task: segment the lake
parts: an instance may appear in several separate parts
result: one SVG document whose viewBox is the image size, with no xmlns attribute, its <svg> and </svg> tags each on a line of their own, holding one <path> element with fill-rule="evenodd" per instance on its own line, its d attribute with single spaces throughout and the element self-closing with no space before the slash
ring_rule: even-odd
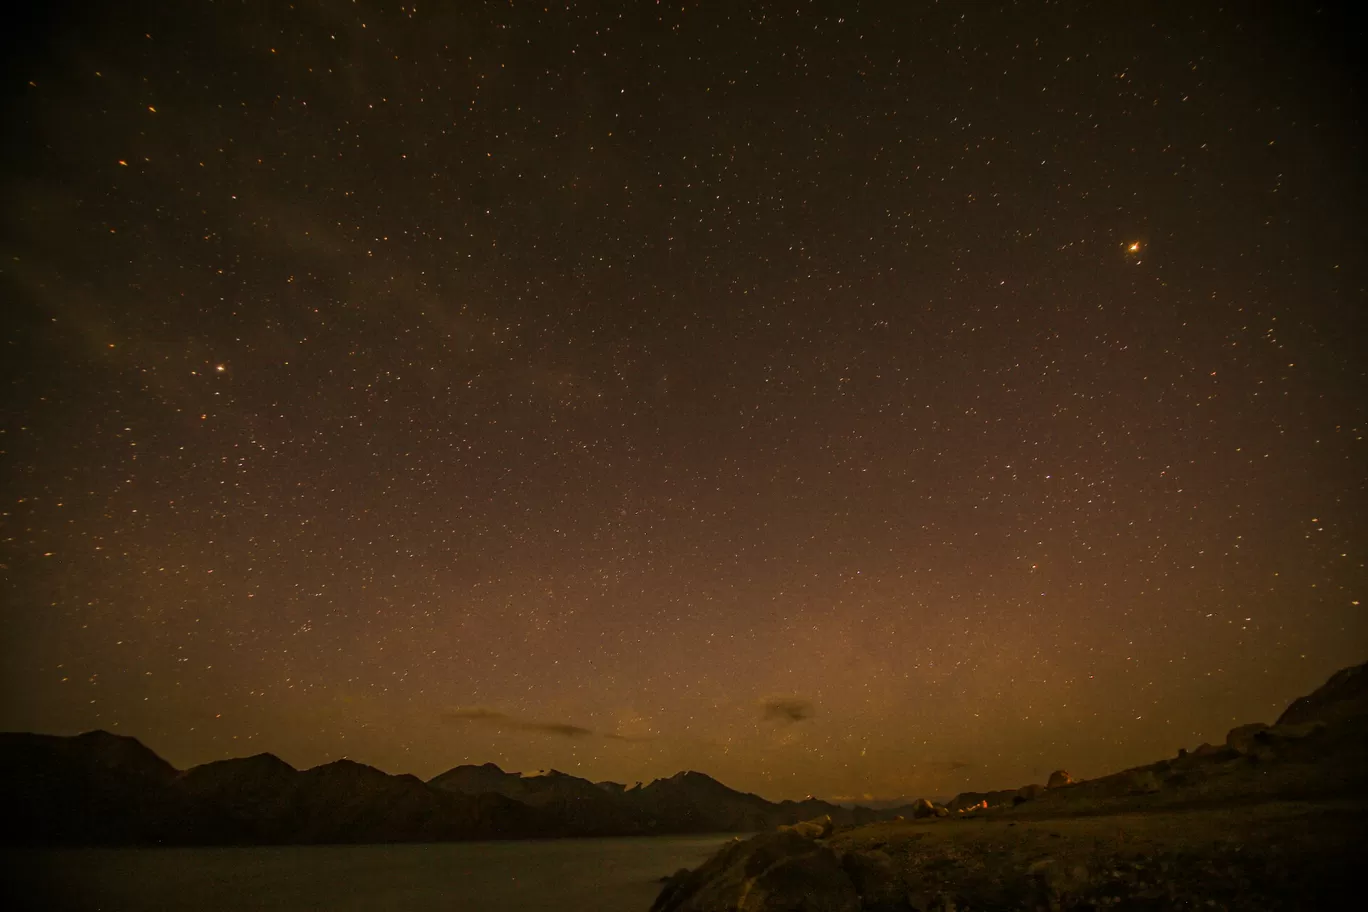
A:
<svg viewBox="0 0 1368 912">
<path fill-rule="evenodd" d="M 23 850 L 6 852 L 2 903 L 5 908 L 118 912 L 161 912 L 178 909 L 277 912 L 356 910 L 402 912 L 497 912 L 503 910 L 574 912 L 646 912 L 661 888 L 660 878 L 682 867 L 696 867 L 732 835 L 711 835 L 622 839 L 575 839 L 509 842 L 340 846 Z"/>
</svg>

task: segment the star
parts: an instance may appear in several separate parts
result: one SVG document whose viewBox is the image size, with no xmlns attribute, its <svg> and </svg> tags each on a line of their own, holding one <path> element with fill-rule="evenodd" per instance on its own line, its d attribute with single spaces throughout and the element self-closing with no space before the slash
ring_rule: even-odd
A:
<svg viewBox="0 0 1368 912">
<path fill-rule="evenodd" d="M 121 5 L 116 30 L 97 17 L 47 17 L 5 152 L 7 342 L 24 356 L 7 375 L 0 625 L 8 631 L 0 730 L 120 728 L 182 765 L 233 756 L 240 736 L 302 767 L 349 755 L 390 771 L 435 775 L 463 759 L 631 782 L 693 769 L 766 796 L 931 794 L 1019 786 L 1062 764 L 1085 776 L 1152 761 L 1155 748 L 1211 740 L 1354 661 L 1364 634 L 1366 516 L 1356 290 L 1367 281 L 1358 235 L 1352 84 L 1302 53 L 1331 17 L 1293 4 L 1268 23 L 1198 3 L 1137 30 L 1126 7 L 1016 17 L 845 3 L 841 19 L 741 4 L 666 5 L 621 21 L 602 4 L 420 4 L 402 17 L 306 0 L 278 18 L 238 7 L 161 18 L 158 3 Z M 458 706 L 475 707 L 503 726 L 443 721 Z M 1297 41 L 1246 39 L 1275 23 Z"/>
</svg>

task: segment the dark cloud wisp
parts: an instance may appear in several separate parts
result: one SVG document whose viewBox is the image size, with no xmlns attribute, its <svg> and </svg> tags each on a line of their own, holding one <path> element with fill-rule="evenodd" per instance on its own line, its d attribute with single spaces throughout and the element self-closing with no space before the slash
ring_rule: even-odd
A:
<svg viewBox="0 0 1368 912">
<path fill-rule="evenodd" d="M 519 719 L 502 712 L 480 707 L 450 710 L 442 714 L 443 720 L 449 722 L 466 722 L 484 724 L 504 730 L 537 732 L 560 737 L 571 738 L 587 737 L 595 734 L 591 729 L 574 724 L 557 722 L 544 722 Z"/>
<path fill-rule="evenodd" d="M 815 711 L 812 702 L 806 699 L 798 697 L 767 698 L 761 703 L 763 719 L 767 721 L 777 721 L 783 724 L 793 724 L 812 718 Z"/>
<path fill-rule="evenodd" d="M 611 740 L 627 742 L 639 742 L 653 740 L 651 736 L 626 735 L 615 732 L 602 732 L 572 723 L 536 721 L 518 718 L 503 712 L 483 707 L 466 707 L 443 712 L 441 717 L 444 722 L 482 724 L 505 731 L 525 731 L 566 738 L 600 737 Z"/>
</svg>

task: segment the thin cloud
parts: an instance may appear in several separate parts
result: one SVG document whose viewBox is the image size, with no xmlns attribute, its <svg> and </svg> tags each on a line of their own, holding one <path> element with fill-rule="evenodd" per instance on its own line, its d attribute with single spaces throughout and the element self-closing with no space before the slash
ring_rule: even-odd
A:
<svg viewBox="0 0 1368 912">
<path fill-rule="evenodd" d="M 519 719 L 502 712 L 482 707 L 472 707 L 447 711 L 443 715 L 444 720 L 450 722 L 467 722 L 481 724 L 504 730 L 537 732 L 559 737 L 572 738 L 586 737 L 595 733 L 590 729 L 569 723 L 536 721 Z"/>
<path fill-rule="evenodd" d="M 800 697 L 778 697 L 765 699 L 761 704 L 763 719 L 767 721 L 776 721 L 785 725 L 795 724 L 811 718 L 815 713 L 814 707 L 811 701 Z"/>
<path fill-rule="evenodd" d="M 470 707 L 451 710 L 442 713 L 442 720 L 451 723 L 466 723 L 481 724 L 504 731 L 524 731 L 571 739 L 597 736 L 612 740 L 631 742 L 652 740 L 648 737 L 628 736 L 610 732 L 601 733 L 589 728 L 571 723 L 538 721 L 518 718 L 503 712 L 484 707 Z"/>
</svg>

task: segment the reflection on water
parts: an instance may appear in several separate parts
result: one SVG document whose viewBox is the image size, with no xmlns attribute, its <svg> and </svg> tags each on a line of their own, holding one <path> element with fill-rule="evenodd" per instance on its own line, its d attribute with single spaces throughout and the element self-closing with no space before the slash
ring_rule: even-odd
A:
<svg viewBox="0 0 1368 912">
<path fill-rule="evenodd" d="M 178 909 L 289 912 L 305 910 L 387 910 L 398 912 L 527 910 L 645 912 L 660 889 L 659 879 L 681 867 L 695 867 L 731 835 L 628 839 L 592 839 L 407 845 L 133 849 L 94 849 L 9 852 L 5 859 L 4 907 L 55 910 L 104 910 L 108 912 L 147 912 Z"/>
</svg>

